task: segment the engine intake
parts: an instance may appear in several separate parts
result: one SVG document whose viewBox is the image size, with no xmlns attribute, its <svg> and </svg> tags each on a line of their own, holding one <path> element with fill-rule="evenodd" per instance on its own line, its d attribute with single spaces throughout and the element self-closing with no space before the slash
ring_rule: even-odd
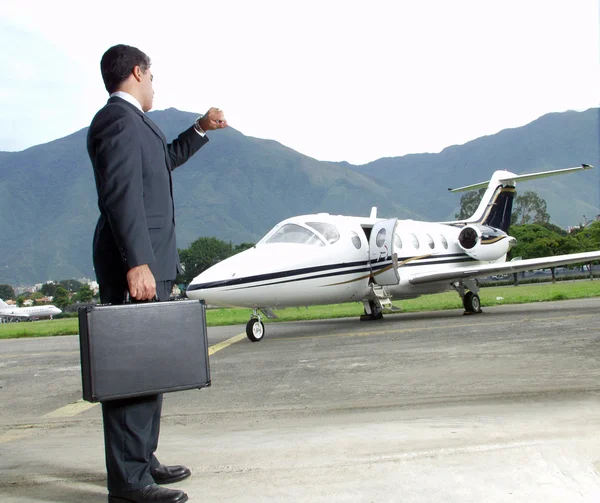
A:
<svg viewBox="0 0 600 503">
<path fill-rule="evenodd" d="M 458 241 L 460 248 L 466 253 L 477 260 L 484 261 L 494 261 L 504 256 L 508 251 L 512 245 L 516 243 L 515 238 L 509 236 L 504 232 L 498 229 L 475 224 L 471 224 L 464 227 L 459 234 Z"/>
</svg>

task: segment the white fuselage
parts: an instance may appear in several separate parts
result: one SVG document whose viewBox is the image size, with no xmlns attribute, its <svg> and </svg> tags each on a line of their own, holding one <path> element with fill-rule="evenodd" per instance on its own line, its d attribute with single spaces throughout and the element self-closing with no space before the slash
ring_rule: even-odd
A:
<svg viewBox="0 0 600 503">
<path fill-rule="evenodd" d="M 423 271 L 446 271 L 469 264 L 482 263 L 466 253 L 457 243 L 461 228 L 452 225 L 399 219 L 394 228 L 393 249 L 376 257 L 373 252 L 375 237 L 370 236 L 372 227 L 385 219 L 377 218 L 366 218 L 318 214 L 294 217 L 279 223 L 254 247 L 218 263 L 197 276 L 188 287 L 187 296 L 194 299 L 203 299 L 210 305 L 257 308 L 301 306 L 363 301 L 372 295 L 372 283 L 384 283 L 388 294 L 395 298 L 409 298 L 428 293 L 442 292 L 453 288 L 448 281 L 414 286 L 408 282 L 410 278 Z M 379 280 L 379 273 L 391 267 L 393 253 L 397 254 L 399 279 L 396 285 Z M 505 252 L 490 261 L 505 261 Z"/>
<path fill-rule="evenodd" d="M 22 308 L 9 306 L 0 308 L 0 317 L 32 319 L 35 318 L 50 317 L 61 313 L 62 311 L 58 308 L 52 305 L 40 305 L 42 306 L 20 307 Z"/>
</svg>

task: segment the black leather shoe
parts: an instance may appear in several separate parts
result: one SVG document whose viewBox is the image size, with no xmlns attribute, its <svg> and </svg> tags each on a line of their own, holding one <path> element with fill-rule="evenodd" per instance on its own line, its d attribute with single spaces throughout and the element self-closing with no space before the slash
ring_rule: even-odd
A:
<svg viewBox="0 0 600 503">
<path fill-rule="evenodd" d="M 183 480 L 187 478 L 191 475 L 191 471 L 187 467 L 179 465 L 167 466 L 162 464 L 155 470 L 151 470 L 151 474 L 156 484 L 168 484 L 176 482 Z"/>
<path fill-rule="evenodd" d="M 188 495 L 184 492 L 180 490 L 174 490 L 162 488 L 153 484 L 137 490 L 114 493 L 109 494 L 108 499 L 108 503 L 183 503 L 188 501 Z"/>
</svg>

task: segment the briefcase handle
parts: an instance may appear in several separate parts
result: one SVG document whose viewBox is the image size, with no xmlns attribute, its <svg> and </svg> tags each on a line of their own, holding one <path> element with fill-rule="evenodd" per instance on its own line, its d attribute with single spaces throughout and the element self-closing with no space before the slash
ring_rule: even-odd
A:
<svg viewBox="0 0 600 503">
<path fill-rule="evenodd" d="M 129 290 L 127 288 L 125 291 L 123 304 L 130 304 L 133 302 L 132 301 Z M 158 302 L 159 300 L 157 296 L 157 294 L 155 294 L 154 298 L 149 301 L 145 301 L 148 302 Z M 142 302 L 144 301 L 139 301 Z"/>
</svg>

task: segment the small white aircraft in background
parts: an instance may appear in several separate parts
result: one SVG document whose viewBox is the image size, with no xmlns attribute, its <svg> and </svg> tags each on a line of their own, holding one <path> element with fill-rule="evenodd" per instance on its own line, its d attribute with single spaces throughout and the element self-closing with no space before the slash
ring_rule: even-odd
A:
<svg viewBox="0 0 600 503">
<path fill-rule="evenodd" d="M 47 317 L 51 319 L 55 315 L 59 314 L 63 311 L 53 305 L 43 305 L 27 307 L 23 307 L 9 306 L 0 298 L 0 317 L 9 320 L 32 320 Z"/>
<path fill-rule="evenodd" d="M 507 253 L 516 240 L 508 234 L 516 182 L 589 169 L 591 165 L 531 174 L 519 175 L 506 171 L 496 171 L 490 181 L 450 190 L 454 192 L 474 190 L 488 186 L 474 215 L 466 220 L 436 223 L 419 221 L 377 218 L 375 207 L 368 218 L 322 214 L 297 216 L 280 222 L 253 247 L 218 263 L 197 276 L 187 288 L 187 297 L 202 300 L 211 305 L 253 308 L 253 313 L 246 329 L 247 337 L 255 343 L 264 337 L 264 328 L 259 311 L 269 318 L 276 317 L 271 308 L 294 307 L 362 301 L 367 319 L 379 319 L 384 309 L 396 310 L 390 300 L 413 298 L 426 294 L 455 290 L 461 297 L 466 313 L 472 314 L 481 312 L 476 278 L 590 261 L 600 259 L 600 251 L 505 262 Z"/>
</svg>

